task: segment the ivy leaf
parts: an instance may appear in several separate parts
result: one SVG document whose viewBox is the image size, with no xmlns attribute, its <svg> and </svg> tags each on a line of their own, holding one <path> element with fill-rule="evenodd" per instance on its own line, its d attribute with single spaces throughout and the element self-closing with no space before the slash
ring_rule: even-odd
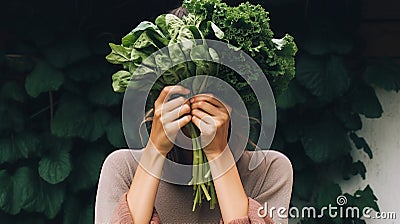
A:
<svg viewBox="0 0 400 224">
<path fill-rule="evenodd" d="M 28 158 L 31 154 L 37 150 L 39 144 L 39 140 L 32 134 L 27 132 L 22 132 L 24 133 L 19 133 L 14 136 L 10 138 L 4 139 L 0 139 L 0 164 L 6 162 L 11 163 L 21 158 Z"/>
<path fill-rule="evenodd" d="M 25 99 L 25 95 L 23 90 L 20 85 L 19 85 L 15 82 L 11 81 L 4 84 L 1 89 L 1 96 L 7 99 L 10 99 L 19 102 L 23 103 Z"/>
<path fill-rule="evenodd" d="M 323 102 L 329 102 L 333 99 L 341 95 L 348 89 L 350 81 L 347 72 L 347 70 L 343 62 L 342 58 L 334 55 L 323 57 L 313 57 L 308 55 L 304 55 L 297 60 L 296 74 L 296 78 L 299 82 L 303 86 L 310 91 L 310 93 L 316 96 Z"/>
<path fill-rule="evenodd" d="M 47 155 L 44 155 L 39 162 L 38 170 L 40 177 L 46 181 L 51 184 L 56 184 L 61 182 L 65 180 L 69 175 L 72 169 L 71 162 L 71 158 L 69 152 L 61 149 L 55 149 Z"/>
<path fill-rule="evenodd" d="M 37 97 L 42 92 L 58 90 L 62 83 L 63 83 L 64 79 L 62 72 L 56 69 L 44 61 L 39 61 L 36 65 L 34 69 L 31 74 L 27 78 L 25 84 L 25 88 L 28 94 L 33 97 Z"/>
<path fill-rule="evenodd" d="M 71 174 L 69 180 L 70 186 L 73 192 L 76 192 L 82 190 L 90 189 L 96 186 L 100 173 L 101 167 L 105 158 L 105 154 L 100 150 L 98 149 L 102 146 L 98 147 L 93 147 L 94 150 L 89 150 L 82 153 L 75 159 L 74 164 L 74 169 Z"/>
<path fill-rule="evenodd" d="M 361 208 L 369 207 L 374 209 L 374 210 L 379 212 L 379 207 L 377 203 L 378 198 L 374 195 L 372 188 L 371 189 L 370 185 L 368 185 L 362 190 L 357 190 L 354 195 L 354 196 L 356 199 L 356 205 Z"/>
<path fill-rule="evenodd" d="M 27 206 L 27 210 L 39 212 L 44 213 L 47 218 L 52 219 L 57 215 L 61 208 L 61 206 L 64 200 L 65 194 L 64 190 L 61 186 L 57 185 L 51 185 L 46 182 L 40 180 L 39 185 L 39 190 L 38 190 L 36 199 L 28 208 Z"/>
<path fill-rule="evenodd" d="M 365 166 L 363 162 L 359 160 L 358 161 L 352 164 L 352 166 L 351 170 L 353 175 L 361 174 L 360 175 L 365 181 L 366 176 L 367 175 L 365 175 L 367 171 Z"/>
<path fill-rule="evenodd" d="M 373 64 L 369 64 L 366 69 L 364 78 L 367 83 L 376 85 L 389 91 L 393 90 L 397 92 L 400 90 L 400 65 L 392 60 L 382 60 Z"/>
<path fill-rule="evenodd" d="M 89 141 L 94 141 L 101 137 L 105 132 L 107 126 L 111 116 L 105 109 L 101 109 L 94 111 L 90 110 L 87 105 L 82 102 L 78 100 L 67 100 L 60 105 L 55 114 L 54 119 L 52 123 L 51 130 L 52 134 L 59 137 L 79 137 Z"/>
<path fill-rule="evenodd" d="M 36 195 L 36 190 L 31 184 L 34 177 L 32 170 L 28 167 L 22 167 L 17 169 L 15 173 L 11 175 L 5 170 L 0 170 L 0 208 L 5 211 L 13 215 L 18 214 L 25 205 L 27 203 L 33 200 Z"/>
<path fill-rule="evenodd" d="M 357 190 L 354 194 L 353 196 L 347 193 L 345 195 L 348 200 L 348 205 L 351 206 L 355 206 L 360 208 L 364 208 L 368 207 L 373 209 L 378 212 L 380 211 L 379 207 L 377 203 L 377 198 L 374 194 L 370 185 L 368 185 L 362 190 Z"/>
<path fill-rule="evenodd" d="M 351 149 L 348 138 L 346 132 L 341 125 L 335 122 L 332 118 L 328 117 L 315 124 L 309 125 L 304 128 L 303 135 L 301 139 L 306 155 L 310 158 L 315 162 L 319 163 L 332 160 L 342 155 L 349 153 Z"/>
<path fill-rule="evenodd" d="M 353 111 L 357 112 L 357 113 L 365 115 L 365 117 L 370 118 L 378 118 L 382 116 L 383 110 L 378 98 L 377 97 L 374 89 L 370 86 L 364 84 L 360 84 L 355 88 L 353 93 L 352 96 L 352 107 Z"/>
<path fill-rule="evenodd" d="M 361 147 L 364 151 L 369 157 L 371 160 L 373 157 L 372 150 L 370 148 L 368 144 L 364 138 L 357 136 L 353 131 L 349 136 L 354 143 L 357 149 L 361 149 Z"/>
</svg>

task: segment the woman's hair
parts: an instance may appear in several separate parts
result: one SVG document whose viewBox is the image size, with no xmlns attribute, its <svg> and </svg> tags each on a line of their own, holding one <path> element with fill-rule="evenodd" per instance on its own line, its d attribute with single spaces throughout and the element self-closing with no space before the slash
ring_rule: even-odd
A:
<svg viewBox="0 0 400 224">
<path fill-rule="evenodd" d="M 177 16 L 177 17 L 182 19 L 183 17 L 188 15 L 188 13 L 187 9 L 181 6 L 182 7 L 179 7 L 170 11 L 169 13 L 174 15 Z"/>
</svg>

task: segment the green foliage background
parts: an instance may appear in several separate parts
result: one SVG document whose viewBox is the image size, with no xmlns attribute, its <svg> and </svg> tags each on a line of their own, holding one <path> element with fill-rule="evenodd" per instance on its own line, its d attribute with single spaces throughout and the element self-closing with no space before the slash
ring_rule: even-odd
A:
<svg viewBox="0 0 400 224">
<path fill-rule="evenodd" d="M 140 3 L 125 0 L 105 1 L 84 0 L 80 1 L 38 1 L 17 0 L 0 2 L 0 223 L 93 223 L 95 193 L 101 165 L 106 156 L 115 149 L 125 147 L 121 124 L 121 105 L 122 95 L 114 93 L 111 87 L 111 76 L 117 69 L 106 62 L 104 56 L 109 53 L 108 42 L 118 42 L 122 36 L 144 19 L 150 19 L 179 5 L 179 1 L 157 1 L 151 0 Z M 295 177 L 292 205 L 310 204 L 320 208 L 325 205 L 336 202 L 336 197 L 344 193 L 336 182 L 341 179 L 349 179 L 354 175 L 360 175 L 365 178 L 366 169 L 362 161 L 352 161 L 351 150 L 363 150 L 372 160 L 373 154 L 367 143 L 356 131 L 362 128 L 361 116 L 378 119 L 382 113 L 382 108 L 372 86 L 374 85 L 390 90 L 400 90 L 399 66 L 389 60 L 368 61 L 363 56 L 363 37 L 358 36 L 356 31 L 361 19 L 360 15 L 361 1 L 319 1 L 274 0 L 258 2 L 271 12 L 271 25 L 276 34 L 290 33 L 294 35 L 300 49 L 296 62 L 296 76 L 285 93 L 277 98 L 278 108 L 278 127 L 273 147 L 287 154 L 294 165 Z M 348 205 L 367 206 L 379 210 L 371 187 L 359 191 L 347 193 Z M 357 219 L 318 219 L 301 221 L 305 223 L 364 223 Z"/>
</svg>

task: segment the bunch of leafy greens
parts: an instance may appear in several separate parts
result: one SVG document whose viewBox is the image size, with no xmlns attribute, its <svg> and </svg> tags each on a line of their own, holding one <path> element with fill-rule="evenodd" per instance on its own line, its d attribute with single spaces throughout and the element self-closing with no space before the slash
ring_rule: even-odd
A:
<svg viewBox="0 0 400 224">
<path fill-rule="evenodd" d="M 263 7 L 246 2 L 241 4 L 236 7 L 231 7 L 219 0 L 184 0 L 183 5 L 190 13 L 200 17 L 204 21 L 211 21 L 223 31 L 224 35 L 222 40 L 245 52 L 252 57 L 262 70 L 269 82 L 276 97 L 280 95 L 287 87 L 290 80 L 294 78 L 295 72 L 295 66 L 294 57 L 297 51 L 297 47 L 292 36 L 287 34 L 281 39 L 274 39 L 272 31 L 269 24 L 269 14 Z M 222 79 L 226 81 L 234 87 L 241 95 L 246 104 L 251 104 L 256 102 L 255 96 L 251 91 L 247 82 L 231 70 L 225 67 L 221 67 L 220 75 Z M 247 65 L 242 58 L 232 58 L 228 56 L 226 58 L 232 60 L 232 63 Z M 245 73 L 243 75 L 248 75 L 247 79 L 251 81 L 257 81 L 259 78 L 252 73 Z M 208 33 L 211 29 L 204 29 L 206 38 L 213 36 Z"/>
<path fill-rule="evenodd" d="M 241 96 L 245 104 L 250 105 L 257 102 L 248 82 L 256 82 L 259 78 L 240 55 L 246 53 L 250 55 L 260 67 L 271 85 L 274 94 L 278 95 L 286 89 L 289 81 L 294 77 L 294 58 L 297 48 L 291 36 L 286 34 L 282 39 L 274 39 L 269 24 L 268 13 L 261 6 L 248 3 L 243 3 L 236 7 L 231 7 L 217 0 L 185 0 L 183 4 L 190 14 L 181 19 L 171 14 L 164 14 L 157 17 L 154 23 L 146 21 L 142 22 L 128 34 L 123 37 L 120 45 L 109 43 L 112 51 L 106 58 L 110 63 L 123 65 L 123 69 L 112 75 L 114 92 L 124 92 L 128 87 L 137 90 L 147 90 L 151 88 L 153 96 L 157 96 L 164 86 L 176 84 L 190 77 L 196 77 L 190 86 L 192 94 L 200 93 L 207 83 L 207 79 L 200 75 L 216 76 L 230 84 Z M 194 197 L 193 210 L 205 197 L 210 203 L 210 208 L 214 208 L 217 200 L 207 161 L 198 141 L 198 131 L 191 122 L 188 127 L 193 138 L 193 177 L 191 182 L 194 188 Z M 238 57 L 233 57 L 226 51 L 217 52 L 208 46 L 204 39 L 211 39 L 226 42 L 230 48 L 240 53 Z M 218 62 L 221 58 L 241 67 L 241 76 L 226 66 L 219 66 Z"/>
<path fill-rule="evenodd" d="M 201 40 L 205 38 L 199 28 L 201 20 L 198 20 L 198 17 L 191 15 L 181 19 L 171 14 L 164 14 L 156 18 L 155 24 L 146 21 L 141 23 L 133 30 L 122 39 L 122 45 L 110 44 L 112 51 L 106 58 L 109 62 L 116 64 L 122 64 L 124 69 L 115 73 L 112 78 L 113 80 L 113 87 L 116 92 L 123 92 L 128 88 L 132 88 L 139 91 L 145 91 L 151 89 L 158 93 L 164 86 L 176 84 L 181 81 L 193 76 L 198 77 L 192 82 L 191 91 L 192 94 L 200 93 L 206 85 L 207 79 L 205 75 L 216 74 L 219 65 L 213 62 L 218 62 L 218 56 L 215 50 L 209 48 L 205 42 L 195 40 Z M 214 208 L 217 202 L 214 186 L 211 180 L 211 174 L 206 157 L 201 148 L 198 136 L 198 129 L 191 123 L 187 125 L 192 138 L 193 150 L 193 178 L 189 184 L 193 185 L 195 195 L 194 196 L 193 210 L 195 210 L 196 205 L 201 203 L 205 197 L 210 202 L 210 208 Z M 215 36 L 221 37 L 222 32 L 214 25 L 210 21 L 208 24 L 213 26 Z"/>
</svg>

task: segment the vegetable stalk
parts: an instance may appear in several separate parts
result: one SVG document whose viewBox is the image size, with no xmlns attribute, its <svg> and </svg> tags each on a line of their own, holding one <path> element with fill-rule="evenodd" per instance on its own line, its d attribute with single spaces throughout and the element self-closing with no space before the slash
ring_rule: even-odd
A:
<svg viewBox="0 0 400 224">
<path fill-rule="evenodd" d="M 189 130 L 192 139 L 193 151 L 193 168 L 192 173 L 193 177 L 189 184 L 193 184 L 194 194 L 194 198 L 192 211 L 194 211 L 197 205 L 201 205 L 202 201 L 205 197 L 207 201 L 210 201 L 210 209 L 214 209 L 217 202 L 217 199 L 215 191 L 214 186 L 211 179 L 211 171 L 209 166 L 207 162 L 207 158 L 201 147 L 199 139 L 197 134 L 196 129 L 193 123 L 189 123 L 187 126 Z"/>
</svg>

